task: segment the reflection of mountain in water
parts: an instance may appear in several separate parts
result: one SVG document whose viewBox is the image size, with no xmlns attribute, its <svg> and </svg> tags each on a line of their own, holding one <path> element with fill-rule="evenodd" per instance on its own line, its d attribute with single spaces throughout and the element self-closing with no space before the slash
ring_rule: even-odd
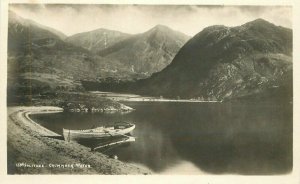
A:
<svg viewBox="0 0 300 184">
<path fill-rule="evenodd" d="M 142 124 L 138 131 L 134 134 L 141 137 L 133 147 L 143 145 L 142 147 L 125 150 L 123 149 L 126 155 L 122 155 L 122 150 L 112 150 L 113 153 L 120 154 L 120 159 L 141 162 L 156 172 L 162 172 L 179 164 L 181 160 L 185 160 L 194 164 L 202 170 L 209 173 L 226 173 L 257 174 L 284 173 L 290 171 L 292 164 L 292 133 L 291 106 L 281 107 L 275 104 L 206 104 L 202 105 L 196 104 L 153 104 L 152 105 L 146 104 L 139 106 L 146 109 L 139 111 L 133 115 L 136 120 Z M 274 112 L 278 113 L 276 116 Z"/>
<path fill-rule="evenodd" d="M 206 172 L 218 174 L 225 173 L 254 174 L 276 174 L 289 172 L 292 168 L 292 105 L 282 107 L 272 104 L 264 104 L 260 105 L 254 104 L 247 105 L 241 104 L 226 104 L 224 105 L 218 105 L 208 106 L 208 109 L 202 108 L 192 113 L 199 113 L 199 118 L 191 120 L 197 122 L 197 125 L 189 126 L 189 125 L 182 127 L 181 134 L 174 133 L 172 136 L 173 144 L 180 157 L 190 161 Z M 187 122 L 182 118 L 176 116 L 181 122 Z M 273 115 L 277 113 L 282 115 Z"/>
</svg>

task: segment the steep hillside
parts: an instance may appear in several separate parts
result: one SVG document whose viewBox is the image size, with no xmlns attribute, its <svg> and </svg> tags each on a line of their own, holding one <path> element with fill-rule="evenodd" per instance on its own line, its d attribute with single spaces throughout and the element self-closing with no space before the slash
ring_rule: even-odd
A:
<svg viewBox="0 0 300 184">
<path fill-rule="evenodd" d="M 116 43 L 121 41 L 129 37 L 131 35 L 117 31 L 115 31 L 101 28 L 99 29 L 87 32 L 81 33 L 76 34 L 66 38 L 65 41 L 84 48 L 94 53 L 96 53 L 106 48 L 111 46 Z"/>
<path fill-rule="evenodd" d="M 66 37 L 67 36 L 63 33 L 57 30 L 50 27 L 48 27 L 33 21 L 29 19 L 25 19 L 19 16 L 14 12 L 10 10 L 8 15 L 9 17 L 9 26 L 11 26 L 15 28 L 16 29 L 18 29 L 18 25 L 20 30 L 21 27 L 20 26 L 28 27 L 29 26 L 33 26 L 40 29 L 38 32 L 33 32 L 35 33 L 33 37 L 37 37 L 36 38 L 48 36 L 49 37 L 53 37 L 53 34 L 55 38 L 65 39 Z"/>
<path fill-rule="evenodd" d="M 209 98 L 215 98 L 221 100 L 246 96 L 261 93 L 271 88 L 277 88 L 291 83 L 292 79 L 291 75 L 292 71 L 292 30 L 278 26 L 261 19 L 256 20 L 237 27 L 213 26 L 206 28 L 191 39 L 182 47 L 170 65 L 160 72 L 153 75 L 148 79 L 138 81 L 131 90 L 144 94 L 161 95 L 172 97 L 196 98 L 200 97 Z"/>
<path fill-rule="evenodd" d="M 105 64 L 114 63 L 110 65 L 120 65 L 121 68 L 130 72 L 138 74 L 142 74 L 146 77 L 150 76 L 152 73 L 160 71 L 168 65 L 179 50 L 189 38 L 189 37 L 179 32 L 177 32 L 165 26 L 158 25 L 143 34 L 134 35 L 107 48 L 99 52 L 99 55 L 103 57 L 110 62 Z"/>
<path fill-rule="evenodd" d="M 59 86 L 63 86 L 67 88 L 76 88 L 80 83 L 74 81 L 85 78 L 95 78 L 96 68 L 96 58 L 90 55 L 89 51 L 65 42 L 61 40 L 59 35 L 58 35 L 38 24 L 30 20 L 24 19 L 9 11 L 8 32 L 8 90 L 9 94 L 15 93 L 20 95 L 38 93 L 44 92 L 51 89 L 55 89 Z"/>
</svg>

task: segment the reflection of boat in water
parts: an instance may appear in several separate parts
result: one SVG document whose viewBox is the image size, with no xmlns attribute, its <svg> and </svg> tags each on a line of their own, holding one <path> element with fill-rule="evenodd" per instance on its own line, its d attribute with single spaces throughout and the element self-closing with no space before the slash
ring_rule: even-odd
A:
<svg viewBox="0 0 300 184">
<path fill-rule="evenodd" d="M 124 135 L 132 132 L 135 127 L 135 125 L 131 123 L 121 122 L 122 123 L 117 123 L 112 126 L 103 126 L 91 129 L 79 130 L 75 130 L 63 129 L 63 135 L 65 140 L 69 141 L 73 140 L 90 139 L 96 139 L 107 138 L 111 137 L 124 136 Z"/>
<path fill-rule="evenodd" d="M 97 139 L 80 139 L 75 141 L 78 142 L 78 143 L 87 147 L 91 148 L 92 151 L 98 150 L 102 152 L 105 151 L 109 150 L 116 147 L 125 147 L 129 146 L 131 142 L 135 142 L 136 141 L 136 137 L 131 136 L 130 134 L 127 134 L 125 135 L 116 136 L 112 137 L 108 137 Z"/>
<path fill-rule="evenodd" d="M 104 142 L 102 144 L 95 146 L 90 149 L 93 151 L 99 149 L 103 149 L 109 147 L 117 146 L 123 144 L 121 145 L 125 145 L 127 143 L 133 142 L 135 141 L 135 137 L 125 136 L 127 137 L 123 137 L 122 139 L 112 141 Z"/>
</svg>

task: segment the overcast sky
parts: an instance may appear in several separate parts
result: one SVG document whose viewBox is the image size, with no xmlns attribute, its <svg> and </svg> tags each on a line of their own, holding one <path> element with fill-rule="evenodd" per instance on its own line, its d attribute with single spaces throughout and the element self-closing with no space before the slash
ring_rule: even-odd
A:
<svg viewBox="0 0 300 184">
<path fill-rule="evenodd" d="M 162 24 L 191 36 L 193 36 L 204 28 L 211 25 L 218 25 L 235 26 L 240 25 L 258 18 L 262 18 L 277 25 L 292 28 L 292 8 L 287 6 L 207 6 L 157 5 L 53 5 L 37 4 L 33 5 L 17 4 L 11 5 L 10 9 L 22 17 L 31 19 L 39 23 L 56 29 L 64 33 L 69 36 L 76 33 L 89 31 L 99 28 L 104 28 L 129 33 L 139 33 L 144 32 L 158 24 Z"/>
</svg>

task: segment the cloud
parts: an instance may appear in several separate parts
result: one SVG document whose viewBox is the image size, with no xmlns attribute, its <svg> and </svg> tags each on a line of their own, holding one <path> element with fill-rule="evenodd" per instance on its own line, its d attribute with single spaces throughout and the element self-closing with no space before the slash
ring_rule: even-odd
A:
<svg viewBox="0 0 300 184">
<path fill-rule="evenodd" d="M 208 26 L 218 24 L 229 26 L 236 26 L 258 18 L 263 18 L 275 24 L 291 28 L 292 26 L 292 8 L 288 6 L 207 6 L 179 5 L 89 5 L 78 5 L 74 4 L 70 5 L 64 4 L 11 4 L 10 9 L 14 11 L 22 17 L 31 19 L 47 26 L 52 27 L 68 35 L 88 31 L 99 28 L 105 28 L 130 33 L 140 33 L 146 31 L 154 26 L 158 24 L 162 24 L 192 36 Z"/>
</svg>

